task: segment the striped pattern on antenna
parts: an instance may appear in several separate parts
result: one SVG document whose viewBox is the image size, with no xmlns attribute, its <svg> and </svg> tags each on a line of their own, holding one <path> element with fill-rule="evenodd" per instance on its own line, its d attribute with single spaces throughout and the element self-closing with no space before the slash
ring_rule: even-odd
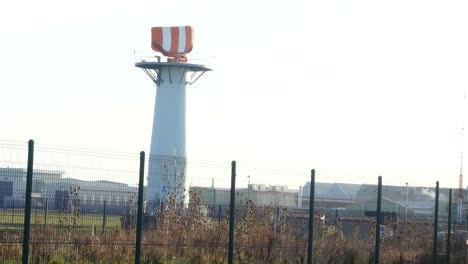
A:
<svg viewBox="0 0 468 264">
<path fill-rule="evenodd" d="M 151 32 L 152 37 L 151 46 L 154 51 L 159 52 L 168 57 L 168 62 L 187 62 L 187 57 L 184 55 L 192 51 L 193 45 L 193 28 L 190 26 L 182 26 L 178 27 L 152 27 Z"/>
</svg>

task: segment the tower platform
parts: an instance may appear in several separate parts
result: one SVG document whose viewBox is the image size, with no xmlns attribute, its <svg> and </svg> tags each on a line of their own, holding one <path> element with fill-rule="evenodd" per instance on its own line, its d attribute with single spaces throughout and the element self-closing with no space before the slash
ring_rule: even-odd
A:
<svg viewBox="0 0 468 264">
<path fill-rule="evenodd" d="M 161 70 L 166 69 L 169 73 L 168 77 L 169 77 L 168 81 L 172 83 L 174 81 L 182 82 L 183 76 L 172 76 L 171 69 L 174 69 L 174 71 L 181 72 L 175 69 L 182 69 L 182 74 L 189 73 L 193 73 L 185 79 L 186 84 L 192 85 L 194 83 L 207 71 L 212 71 L 212 69 L 200 64 L 185 63 L 179 62 L 169 62 L 149 61 L 143 61 L 135 63 L 135 67 L 141 68 L 153 81 L 157 85 L 159 85 L 161 81 L 166 81 L 161 79 Z"/>
</svg>

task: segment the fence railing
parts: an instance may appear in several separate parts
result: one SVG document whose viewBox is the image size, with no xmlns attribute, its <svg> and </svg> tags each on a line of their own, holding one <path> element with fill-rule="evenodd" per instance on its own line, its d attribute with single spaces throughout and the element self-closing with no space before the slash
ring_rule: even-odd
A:
<svg viewBox="0 0 468 264">
<path fill-rule="evenodd" d="M 18 143 L 0 144 L 0 253 L 0 261 L 16 263 L 95 263 L 155 263 L 164 261 L 206 263 L 249 263 L 268 262 L 321 263 L 354 261 L 365 263 L 394 262 L 413 263 L 462 262 L 467 260 L 468 240 L 464 196 L 453 197 L 452 189 L 426 186 L 386 185 L 383 177 L 376 178 L 376 184 L 328 183 L 313 170 L 302 177 L 304 185 L 294 188 L 286 184 L 250 183 L 250 174 L 247 183 L 236 175 L 244 169 L 233 161 L 231 165 L 202 161 L 192 162 L 199 168 L 204 168 L 203 177 L 192 175 L 190 184 L 184 184 L 190 174 L 185 168 L 171 169 L 174 175 L 152 174 L 150 169 L 165 163 L 160 158 L 146 157 L 144 151 L 137 155 L 45 146 L 34 149 L 34 142 L 30 141 L 28 147 Z M 183 184 L 177 184 L 177 175 L 186 177 Z M 161 179 L 151 183 L 152 176 Z M 178 162 L 178 167 L 191 161 Z"/>
</svg>

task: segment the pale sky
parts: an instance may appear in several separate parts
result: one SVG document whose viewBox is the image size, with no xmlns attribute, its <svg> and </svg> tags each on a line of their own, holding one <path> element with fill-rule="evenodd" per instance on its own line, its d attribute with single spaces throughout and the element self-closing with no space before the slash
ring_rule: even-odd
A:
<svg viewBox="0 0 468 264">
<path fill-rule="evenodd" d="M 195 31 L 194 54 L 215 58 L 212 72 L 206 74 L 188 90 L 187 121 L 187 152 L 189 159 L 225 162 L 236 160 L 239 167 L 244 164 L 259 168 L 289 168 L 295 172 L 303 170 L 305 178 L 295 181 L 280 175 L 267 176 L 245 169 L 238 174 L 245 182 L 248 173 L 254 182 L 282 182 L 293 185 L 305 182 L 311 168 L 316 168 L 318 180 L 333 182 L 373 182 L 381 174 L 387 184 L 411 184 L 434 185 L 438 179 L 442 186 L 457 186 L 460 167 L 461 131 L 463 120 L 468 124 L 468 111 L 463 96 L 468 87 L 468 1 L 414 1 L 410 0 L 376 1 L 329 0 L 325 1 L 216 1 L 212 0 L 184 1 L 91 1 L 27 0 L 22 1 L 1 1 L 0 6 L 0 139 L 24 141 L 34 139 L 37 144 L 51 144 L 130 152 L 149 151 L 155 96 L 155 88 L 145 74 L 134 66 L 134 51 L 150 51 L 150 27 L 157 26 L 194 25 Z"/>
</svg>

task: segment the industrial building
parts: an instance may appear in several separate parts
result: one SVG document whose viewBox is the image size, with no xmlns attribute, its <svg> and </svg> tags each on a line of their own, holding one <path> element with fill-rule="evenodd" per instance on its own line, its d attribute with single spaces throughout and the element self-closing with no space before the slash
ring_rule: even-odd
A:
<svg viewBox="0 0 468 264">
<path fill-rule="evenodd" d="M 61 171 L 43 170 L 33 170 L 32 193 L 32 208 L 46 208 L 54 210 L 60 210 L 67 208 L 67 204 L 73 199 L 74 193 L 79 198 L 81 211 L 86 212 L 101 211 L 105 203 L 106 209 L 109 213 L 120 213 L 127 207 L 136 202 L 137 187 L 121 183 L 106 181 L 86 181 L 70 178 L 63 178 L 65 172 Z M 26 187 L 26 169 L 22 168 L 0 168 L 0 208 L 15 208 L 24 207 Z"/>
<path fill-rule="evenodd" d="M 65 171 L 41 170 L 34 170 L 32 186 L 32 208 L 47 208 L 51 210 L 61 210 L 67 208 L 75 197 L 79 199 L 80 209 L 83 213 L 90 212 L 102 212 L 105 205 L 107 213 L 118 214 L 124 214 L 131 210 L 135 210 L 137 198 L 137 186 L 131 186 L 127 184 L 101 180 L 97 181 L 87 181 L 64 177 Z M 377 186 L 368 184 L 324 183 L 315 184 L 315 195 L 314 207 L 319 212 L 354 217 L 368 216 L 376 211 Z M 269 206 L 294 208 L 300 210 L 308 210 L 310 202 L 310 183 L 307 182 L 304 186 L 297 189 L 291 189 L 287 186 L 283 185 L 249 184 L 247 188 L 237 188 L 235 197 L 236 206 L 243 206 L 249 201 L 258 206 Z M 396 215 L 400 218 L 413 217 L 432 218 L 434 214 L 434 190 L 426 187 L 392 186 L 383 186 L 382 193 L 382 211 Z M 26 168 L 0 168 L 0 208 L 23 208 L 26 185 Z M 191 186 L 190 191 L 199 197 L 200 203 L 208 208 L 228 207 L 230 202 L 230 188 L 222 188 Z M 448 216 L 448 189 L 441 187 L 439 198 L 439 211 L 440 217 L 444 218 Z M 468 215 L 465 209 L 461 214 L 460 222 L 466 222 Z M 466 197 L 462 202 L 466 205 L 468 201 Z M 454 216 L 459 214 L 453 209 Z M 454 200 L 454 205 L 459 201 Z"/>
<path fill-rule="evenodd" d="M 302 207 L 302 198 L 298 190 L 289 190 L 287 186 L 283 186 L 260 184 L 249 184 L 248 188 L 241 188 L 236 190 L 235 202 L 237 206 L 244 204 L 248 201 L 252 201 L 256 206 L 271 206 L 294 207 Z M 229 205 L 230 201 L 230 188 L 199 187 L 191 187 L 191 191 L 201 196 L 201 203 L 208 205 Z"/>
</svg>

